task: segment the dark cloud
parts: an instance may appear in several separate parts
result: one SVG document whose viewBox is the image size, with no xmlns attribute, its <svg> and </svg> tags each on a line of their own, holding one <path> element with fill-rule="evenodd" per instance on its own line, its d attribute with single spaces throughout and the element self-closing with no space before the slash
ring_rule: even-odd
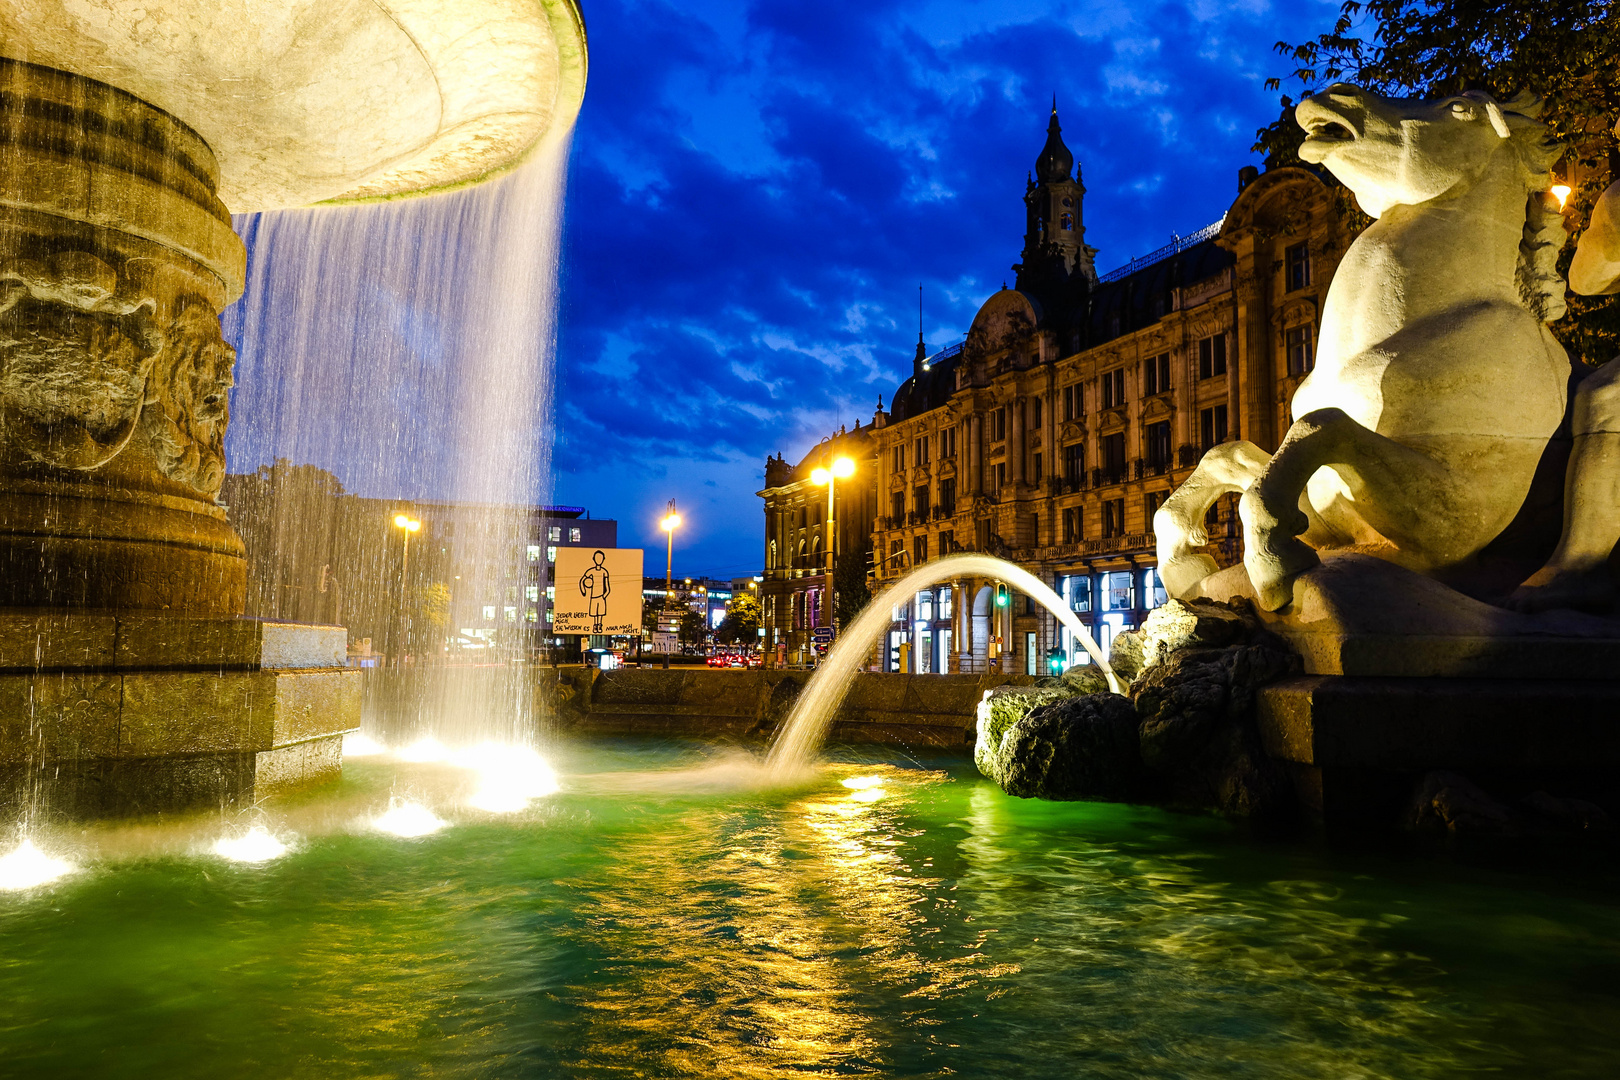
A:
<svg viewBox="0 0 1620 1080">
<path fill-rule="evenodd" d="M 590 7 L 592 81 L 576 132 L 566 214 L 558 385 L 557 494 L 621 519 L 624 542 L 657 543 L 656 516 L 669 496 L 694 501 L 684 545 L 692 572 L 751 569 L 760 559 L 758 486 L 766 453 L 800 456 L 833 425 L 865 420 L 910 368 L 917 284 L 924 284 L 930 347 L 955 341 L 986 294 L 1008 279 L 1022 241 L 1024 176 L 1040 148 L 1052 93 L 1087 184 L 1086 227 L 1105 270 L 1218 218 L 1229 202 L 1255 128 L 1276 113 L 1262 79 L 1280 68 L 1270 43 L 1313 30 L 1334 12 L 1332 4 L 1035 4 L 1020 8 L 978 4 L 814 3 L 803 0 L 683 4 L 611 0 Z M 605 379 L 615 388 L 609 397 L 582 392 Z"/>
</svg>

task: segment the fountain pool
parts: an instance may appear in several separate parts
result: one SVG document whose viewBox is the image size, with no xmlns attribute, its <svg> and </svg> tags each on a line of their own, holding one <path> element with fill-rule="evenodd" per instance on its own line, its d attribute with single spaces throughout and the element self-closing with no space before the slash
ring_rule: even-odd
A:
<svg viewBox="0 0 1620 1080">
<path fill-rule="evenodd" d="M 472 809 L 476 770 L 388 756 L 354 757 L 335 787 L 272 801 L 240 820 L 205 815 L 159 825 L 106 825 L 37 837 L 42 849 L 79 867 L 48 886 L 0 895 L 0 994 L 7 1003 L 0 1041 L 8 1076 L 779 1076 L 790 1075 L 1101 1077 L 1452 1077 L 1478 1069 L 1510 1076 L 1607 1076 L 1620 1049 L 1620 921 L 1614 864 L 1572 856 L 1442 860 L 1255 842 L 1223 822 L 1128 806 L 1015 800 L 979 776 L 965 755 L 921 758 L 834 748 L 816 771 L 790 788 L 728 784 L 727 752 L 692 743 L 577 741 L 546 752 L 559 788 L 506 815 Z M 257 825 L 289 849 L 263 862 L 233 862 L 210 850 L 227 828 L 239 836 Z M 446 824 L 428 835 L 401 839 L 368 824 L 392 803 L 416 805 Z"/>
</svg>

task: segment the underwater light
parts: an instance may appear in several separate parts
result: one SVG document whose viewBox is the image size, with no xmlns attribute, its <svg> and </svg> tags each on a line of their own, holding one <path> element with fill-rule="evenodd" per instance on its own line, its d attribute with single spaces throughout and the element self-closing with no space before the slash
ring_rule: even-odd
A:
<svg viewBox="0 0 1620 1080">
<path fill-rule="evenodd" d="M 400 751 L 398 756 L 404 761 L 412 763 L 446 762 L 450 755 L 447 747 L 434 737 L 425 737 Z"/>
<path fill-rule="evenodd" d="M 222 837 L 214 845 L 214 853 L 231 861 L 253 864 L 267 862 L 284 854 L 290 849 L 262 826 L 254 826 L 244 835 Z"/>
<path fill-rule="evenodd" d="M 560 788 L 555 772 L 538 752 L 528 747 L 487 742 L 477 746 L 452 753 L 449 758 L 450 763 L 479 772 L 479 787 L 469 802 L 473 807 L 494 813 L 509 813 L 524 809 L 531 800 L 555 793 Z"/>
<path fill-rule="evenodd" d="M 0 859 L 0 890 L 22 890 L 49 883 L 77 869 L 72 863 L 51 857 L 38 849 L 29 838 L 24 838 L 18 846 Z"/>
<path fill-rule="evenodd" d="M 388 811 L 370 821 L 371 826 L 376 829 L 403 838 L 414 838 L 429 835 L 438 831 L 448 824 L 419 803 L 391 799 Z"/>
<path fill-rule="evenodd" d="M 376 756 L 387 752 L 387 748 L 380 742 L 360 732 L 350 732 L 343 737 L 342 752 L 345 758 L 354 757 Z"/>
</svg>

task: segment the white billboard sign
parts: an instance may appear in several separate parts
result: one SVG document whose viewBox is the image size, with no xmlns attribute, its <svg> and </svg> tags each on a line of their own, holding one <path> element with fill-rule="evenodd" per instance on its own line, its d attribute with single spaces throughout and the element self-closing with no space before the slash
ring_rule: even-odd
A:
<svg viewBox="0 0 1620 1080">
<path fill-rule="evenodd" d="M 639 549 L 576 547 L 558 547 L 553 573 L 553 632 L 559 634 L 639 635 L 641 631 L 643 550 Z"/>
</svg>

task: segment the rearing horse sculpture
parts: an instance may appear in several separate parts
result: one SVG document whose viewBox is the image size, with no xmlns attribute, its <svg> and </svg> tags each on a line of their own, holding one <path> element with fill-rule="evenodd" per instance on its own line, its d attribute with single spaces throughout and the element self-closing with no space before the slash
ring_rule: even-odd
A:
<svg viewBox="0 0 1620 1080">
<path fill-rule="evenodd" d="M 1317 364 L 1292 398 L 1293 425 L 1274 455 L 1246 441 L 1217 445 L 1155 515 L 1160 572 L 1171 595 L 1189 596 L 1217 565 L 1194 548 L 1205 543 L 1203 517 L 1218 496 L 1240 491 L 1246 568 L 1261 607 L 1275 611 L 1291 602 L 1294 577 L 1319 563 L 1318 550 L 1356 549 L 1429 575 L 1465 565 L 1502 532 L 1523 505 L 1538 463 L 1565 414 L 1570 362 L 1545 325 L 1563 314 L 1564 285 L 1552 265 L 1565 237 L 1556 203 L 1545 192 L 1560 148 L 1548 140 L 1537 100 L 1525 94 L 1504 103 L 1478 92 L 1435 101 L 1388 98 L 1338 83 L 1300 103 L 1295 116 L 1308 133 L 1300 156 L 1326 166 L 1353 191 L 1364 211 L 1377 220 L 1350 246 L 1332 281 L 1321 318 Z M 1552 563 L 1519 591 L 1524 607 L 1568 604 L 1571 574 Z M 1616 379 L 1605 369 L 1581 387 L 1594 401 L 1578 400 L 1570 492 L 1577 488 L 1583 410 L 1591 415 Z"/>
</svg>

